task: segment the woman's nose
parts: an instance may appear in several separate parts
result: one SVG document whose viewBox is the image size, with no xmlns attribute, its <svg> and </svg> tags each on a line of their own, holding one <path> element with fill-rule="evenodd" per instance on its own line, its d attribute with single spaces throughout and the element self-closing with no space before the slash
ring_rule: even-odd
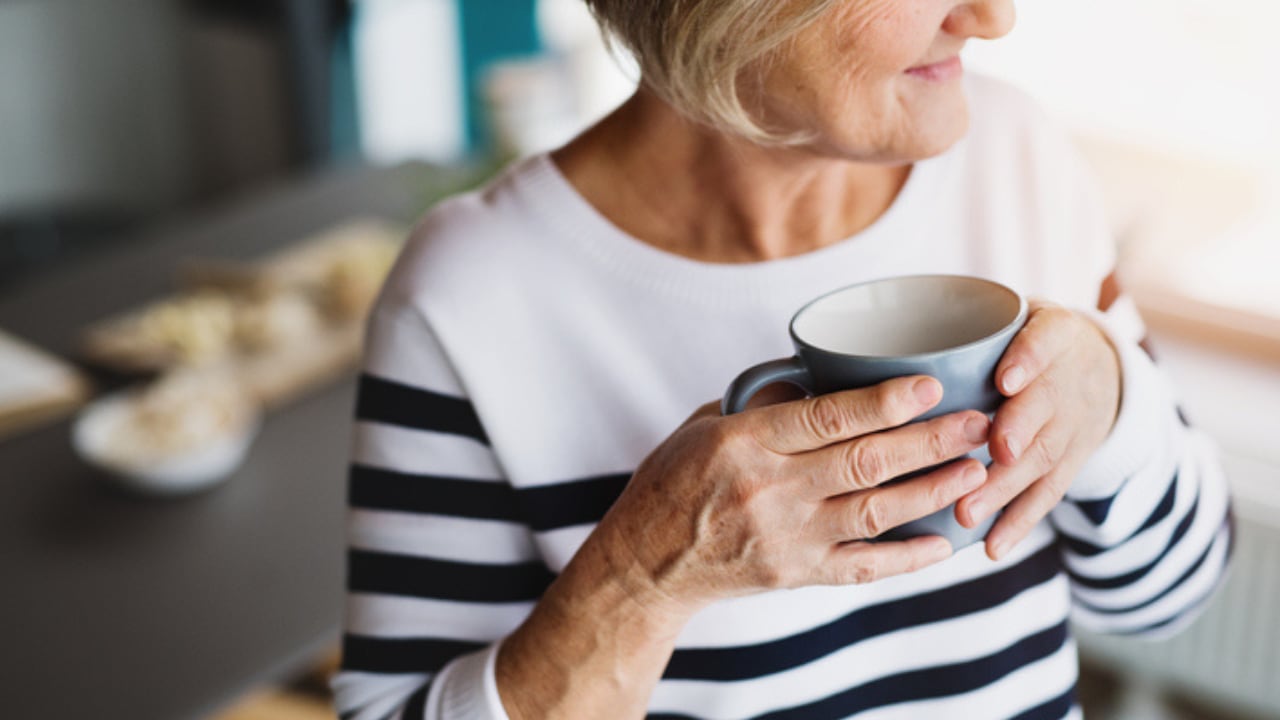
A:
<svg viewBox="0 0 1280 720">
<path fill-rule="evenodd" d="M 963 0 L 953 9 L 944 22 L 943 30 L 955 36 L 965 38 L 974 37 L 986 39 L 995 39 L 1003 36 L 1012 30 L 1016 19 L 1016 12 L 1013 0 Z"/>
</svg>

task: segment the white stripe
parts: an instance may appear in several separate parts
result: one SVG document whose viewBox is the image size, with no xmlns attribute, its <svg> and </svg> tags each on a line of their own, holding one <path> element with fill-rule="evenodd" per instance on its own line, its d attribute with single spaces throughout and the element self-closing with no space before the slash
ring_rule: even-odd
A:
<svg viewBox="0 0 1280 720">
<path fill-rule="evenodd" d="M 536 533 L 537 542 L 542 554 L 544 562 L 556 573 L 560 573 L 595 529 L 595 523 L 565 527 Z"/>
<path fill-rule="evenodd" d="M 1073 573 L 1088 577 L 1109 577 L 1123 574 L 1152 563 L 1168 548 L 1174 532 L 1196 501 L 1201 484 L 1199 475 L 1200 463 L 1184 461 L 1180 466 L 1174 502 L 1169 514 L 1151 527 L 1123 543 L 1096 555 L 1080 555 L 1072 552 L 1069 547 L 1064 545 L 1064 563 Z"/>
<path fill-rule="evenodd" d="M 818 586 L 758 594 L 717 602 L 697 614 L 686 626 L 677 639 L 676 647 L 730 647 L 768 642 L 792 636 L 832 622 L 860 608 L 914 596 L 991 574 L 1018 563 L 1056 540 L 1047 523 L 1040 523 L 1028 537 L 999 562 L 989 561 L 980 543 L 970 546 L 949 559 L 914 573 L 887 578 L 870 584 L 829 587 Z"/>
<path fill-rule="evenodd" d="M 406 428 L 398 426 L 367 421 L 358 421 L 354 424 L 352 458 L 353 462 L 405 473 L 441 475 L 495 481 L 502 480 L 505 476 L 490 449 L 474 439 L 453 434 Z"/>
<path fill-rule="evenodd" d="M 364 371 L 379 378 L 454 397 L 462 397 L 466 394 L 448 360 L 448 355 L 440 345 L 424 319 L 412 307 L 384 308 L 380 307 L 369 316 L 363 365 Z"/>
<path fill-rule="evenodd" d="M 1077 652 L 1074 640 L 1069 637 L 1065 644 L 1050 656 L 1020 668 L 997 681 L 972 692 L 961 695 L 916 702 L 903 703 L 871 710 L 855 716 L 859 720 L 918 720 L 922 718 L 1008 718 L 1035 707 L 1068 691 L 1076 681 L 1078 670 Z"/>
<path fill-rule="evenodd" d="M 338 713 L 345 713 L 361 707 L 361 712 L 355 716 L 356 720 L 380 720 L 389 714 L 430 678 L 430 674 L 384 674 L 350 671 L 341 671 L 331 680 L 331 687 L 334 693 L 334 705 Z"/>
<path fill-rule="evenodd" d="M 1228 498 L 1225 487 L 1215 483 L 1204 483 L 1201 487 L 1201 496 L 1196 516 L 1187 532 L 1144 577 L 1132 584 L 1116 588 L 1100 589 L 1076 585 L 1073 590 L 1081 600 L 1101 608 L 1116 609 L 1137 605 L 1147 601 L 1156 596 L 1174 583 L 1204 552 L 1220 529 L 1227 510 Z"/>
<path fill-rule="evenodd" d="M 907 628 L 868 639 L 801 666 L 758 678 L 727 683 L 684 680 L 662 680 L 652 697 L 650 708 L 662 712 L 692 712 L 704 718 L 729 719 L 809 703 L 849 688 L 892 675 L 933 666 L 968 661 L 995 653 L 1030 635 L 1060 623 L 1067 617 L 1070 603 L 1066 579 L 1060 575 L 993 608 L 945 621 Z"/>
<path fill-rule="evenodd" d="M 1175 413 L 1171 411 L 1165 415 L 1164 439 L 1157 445 L 1164 453 L 1147 461 L 1139 472 L 1122 484 L 1110 507 L 1106 520 L 1098 526 L 1076 506 L 1068 502 L 1059 504 L 1053 512 L 1054 521 L 1060 530 L 1067 534 L 1097 545 L 1108 546 L 1118 543 L 1136 531 L 1158 505 L 1178 468 L 1181 455 L 1177 449 L 1181 443 L 1175 442 L 1181 427 Z"/>
<path fill-rule="evenodd" d="M 348 516 L 348 539 L 351 546 L 359 549 L 461 562 L 492 564 L 515 563 L 539 559 L 531 534 L 526 526 L 506 521 L 473 519 L 450 516 L 361 509 L 351 509 Z"/>
<path fill-rule="evenodd" d="M 1202 596 L 1208 593 L 1222 576 L 1229 542 L 1229 529 L 1225 527 L 1218 532 L 1206 561 L 1182 585 L 1152 604 L 1130 613 L 1112 615 L 1092 612 L 1080 606 L 1074 606 L 1072 618 L 1091 630 L 1102 633 L 1132 631 L 1167 620 L 1188 609 Z"/>
<path fill-rule="evenodd" d="M 383 638 L 433 637 L 454 640 L 489 642 L 508 634 L 521 624 L 534 607 L 534 602 L 502 603 L 470 603 L 432 599 L 360 593 L 352 593 L 347 596 L 346 631 L 351 634 Z"/>
</svg>

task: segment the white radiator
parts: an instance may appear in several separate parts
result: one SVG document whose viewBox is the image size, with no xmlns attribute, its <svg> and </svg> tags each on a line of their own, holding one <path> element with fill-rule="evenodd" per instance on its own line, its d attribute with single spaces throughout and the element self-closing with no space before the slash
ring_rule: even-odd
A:
<svg viewBox="0 0 1280 720">
<path fill-rule="evenodd" d="M 1177 687 L 1179 692 L 1213 704 L 1270 717 L 1280 717 L 1280 464 L 1225 452 L 1222 463 L 1232 487 L 1238 534 L 1228 579 L 1201 617 L 1178 637 L 1159 643 L 1120 637 L 1106 637 L 1080 632 L 1081 653 L 1090 660 L 1158 686 Z"/>
</svg>

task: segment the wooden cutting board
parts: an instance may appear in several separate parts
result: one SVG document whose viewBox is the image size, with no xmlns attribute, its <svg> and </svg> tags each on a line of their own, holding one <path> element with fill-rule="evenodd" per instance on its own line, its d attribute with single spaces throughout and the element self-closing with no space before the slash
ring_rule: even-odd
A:
<svg viewBox="0 0 1280 720">
<path fill-rule="evenodd" d="M 85 332 L 84 355 L 94 363 L 124 372 L 161 373 L 186 363 L 178 351 L 148 344 L 141 326 L 161 308 L 190 307 L 202 297 L 216 306 L 241 299 L 289 293 L 312 298 L 325 286 L 336 261 L 369 248 L 395 254 L 405 233 L 403 227 L 377 219 L 360 217 L 304 239 L 276 253 L 250 262 L 192 258 L 179 271 L 185 292 L 94 324 Z M 231 345 L 225 354 L 218 353 L 208 361 L 230 369 L 266 408 L 282 405 L 338 378 L 356 366 L 360 357 L 364 325 L 363 311 L 356 315 L 327 319 L 310 334 L 272 344 L 268 348 L 249 351 Z"/>
</svg>

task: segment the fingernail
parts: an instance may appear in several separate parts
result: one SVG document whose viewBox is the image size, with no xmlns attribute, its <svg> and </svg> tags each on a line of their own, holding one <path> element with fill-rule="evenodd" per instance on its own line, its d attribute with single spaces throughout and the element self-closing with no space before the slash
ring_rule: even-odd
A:
<svg viewBox="0 0 1280 720">
<path fill-rule="evenodd" d="M 972 416 L 965 422 L 964 429 L 966 439 L 971 443 L 980 443 L 986 440 L 989 427 L 989 420 L 984 416 Z"/>
<path fill-rule="evenodd" d="M 1004 438 L 1007 449 L 1014 460 L 1019 458 L 1022 449 L 1020 443 L 1011 431 L 1005 434 Z"/>
<path fill-rule="evenodd" d="M 971 502 L 968 507 L 968 511 L 972 524 L 976 526 L 987 518 L 988 512 L 987 507 L 981 500 Z"/>
<path fill-rule="evenodd" d="M 949 541 L 944 540 L 940 543 L 936 543 L 932 549 L 931 560 L 935 562 L 947 559 L 953 555 L 954 551 Z"/>
<path fill-rule="evenodd" d="M 961 478 L 961 486 L 964 492 L 968 492 L 982 485 L 985 480 L 985 472 L 980 466 L 970 465 L 965 470 Z"/>
<path fill-rule="evenodd" d="M 920 380 L 913 386 L 913 390 L 920 403 L 927 405 L 931 404 L 938 398 L 939 392 L 939 385 L 935 380 L 925 378 Z"/>
<path fill-rule="evenodd" d="M 1010 393 L 1015 393 L 1021 390 L 1026 378 L 1026 373 L 1020 366 L 1014 366 L 1005 371 L 1003 378 L 1003 384 L 1005 392 Z"/>
<path fill-rule="evenodd" d="M 1006 540 L 1002 539 L 998 539 L 993 541 L 990 549 L 992 558 L 993 559 L 997 560 L 1003 557 L 1008 549 Z"/>
</svg>

